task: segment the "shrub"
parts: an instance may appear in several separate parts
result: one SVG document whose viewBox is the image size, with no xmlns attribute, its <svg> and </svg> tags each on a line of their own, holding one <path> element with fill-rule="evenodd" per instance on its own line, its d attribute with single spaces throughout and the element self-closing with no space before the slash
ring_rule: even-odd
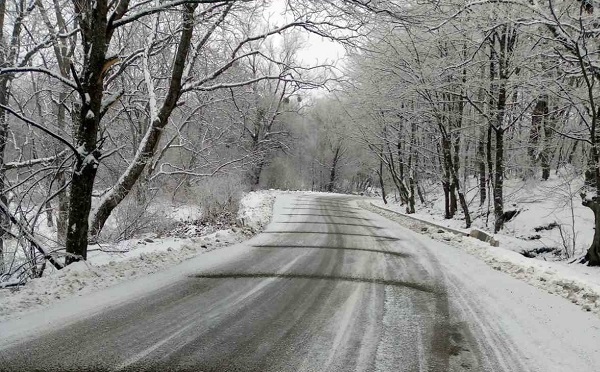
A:
<svg viewBox="0 0 600 372">
<path fill-rule="evenodd" d="M 202 209 L 202 222 L 212 224 L 231 224 L 235 222 L 240 200 L 243 194 L 248 188 L 244 183 L 242 175 L 224 175 L 206 178 L 196 183 L 193 192 Z"/>
</svg>

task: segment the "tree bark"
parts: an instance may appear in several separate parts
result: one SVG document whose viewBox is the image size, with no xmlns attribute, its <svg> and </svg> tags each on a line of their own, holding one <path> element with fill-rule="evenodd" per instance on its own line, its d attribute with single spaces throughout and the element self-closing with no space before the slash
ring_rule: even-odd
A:
<svg viewBox="0 0 600 372">
<path fill-rule="evenodd" d="M 452 218 L 450 212 L 450 198 L 449 194 L 450 190 L 449 183 L 446 182 L 442 182 L 443 189 L 444 195 L 444 204 L 445 218 L 448 219 Z"/>
<path fill-rule="evenodd" d="M 598 147 L 600 143 L 600 135 L 597 131 L 598 118 L 600 117 L 600 107 L 592 111 L 590 139 L 592 143 L 590 151 L 588 170 L 585 173 L 585 188 L 594 194 L 590 197 L 585 193 L 581 194 L 583 205 L 591 209 L 594 213 L 594 222 L 595 228 L 593 240 L 586 254 L 585 259 L 590 266 L 600 266 L 600 176 L 600 151 Z"/>
<path fill-rule="evenodd" d="M 387 196 L 386 196 L 384 180 L 383 173 L 383 154 L 381 154 L 381 157 L 379 163 L 379 167 L 378 172 L 377 172 L 381 189 L 383 202 L 387 205 Z"/>
<path fill-rule="evenodd" d="M 479 188 L 480 202 L 480 206 L 484 205 L 487 197 L 486 188 L 486 178 L 485 147 L 485 132 L 483 129 L 478 143 L 477 150 L 477 160 L 479 175 Z"/>
<path fill-rule="evenodd" d="M 594 213 L 594 221 L 595 229 L 593 238 L 592 243 L 587 252 L 585 258 L 589 266 L 600 266 L 600 203 L 596 200 L 585 200 L 584 198 L 583 205 L 591 209 Z"/>
<path fill-rule="evenodd" d="M 66 187 L 67 183 L 67 177 L 64 169 L 59 169 L 56 177 L 56 181 L 58 189 L 65 189 L 57 195 L 58 199 L 58 209 L 56 216 L 57 242 L 62 245 L 66 244 L 66 238 L 68 226 L 68 214 L 69 198 L 68 191 Z M 59 102 L 57 110 L 57 121 L 58 127 L 64 130 L 67 128 L 66 121 L 66 115 L 64 105 L 68 95 L 62 90 L 59 94 Z M 55 164 L 61 164 L 63 160 L 62 158 L 58 158 Z"/>
<path fill-rule="evenodd" d="M 495 130 L 496 145 L 495 158 L 495 173 L 493 189 L 494 199 L 494 209 L 495 221 L 494 230 L 497 234 L 504 226 L 503 196 L 504 165 L 503 157 L 504 157 L 503 139 L 504 131 L 503 129 Z"/>
<path fill-rule="evenodd" d="M 18 50 L 17 45 L 20 33 L 22 13 L 19 13 L 15 22 L 10 43 L 5 42 L 4 28 L 6 12 L 6 0 L 0 0 L 0 68 L 8 66 L 13 59 Z M 6 173 L 5 164 L 7 159 L 5 151 L 8 140 L 8 133 L 9 127 L 7 115 L 5 110 L 0 109 L 0 202 L 8 206 L 8 199 L 5 191 L 6 185 Z M 6 232 L 10 227 L 10 219 L 7 214 L 0 212 L 0 274 L 4 272 L 5 267 L 4 260 L 4 239 Z M 10 84 L 13 75 L 0 75 L 0 104 L 7 105 L 10 97 Z"/>
<path fill-rule="evenodd" d="M 537 99 L 537 101 L 532 113 L 531 126 L 529 134 L 528 154 L 532 168 L 531 173 L 535 174 L 535 168 L 538 162 L 539 142 L 542 126 L 547 117 L 548 109 L 547 98 L 543 96 Z"/>
<path fill-rule="evenodd" d="M 68 226 L 66 240 L 66 265 L 87 257 L 87 249 L 89 224 L 88 220 L 91 208 L 93 187 L 101 154 L 98 144 L 98 134 L 100 125 L 102 101 L 104 95 L 103 84 L 104 66 L 107 61 L 106 57 L 111 35 L 108 25 L 108 4 L 106 0 L 97 0 L 96 5 L 93 9 L 86 9 L 84 3 L 75 3 L 76 12 L 81 32 L 84 59 L 83 68 L 79 78 L 74 72 L 74 77 L 79 83 L 80 106 L 75 118 L 74 139 L 79 152 L 73 172 L 69 197 Z"/>
<path fill-rule="evenodd" d="M 457 209 L 457 203 L 455 191 L 456 187 L 452 179 L 451 175 L 453 171 L 451 148 L 449 139 L 447 138 L 446 131 L 442 128 L 442 152 L 443 174 L 443 183 L 445 199 L 445 218 L 450 219 L 454 217 Z"/>
<path fill-rule="evenodd" d="M 333 192 L 335 188 L 336 173 L 338 165 L 340 155 L 341 147 L 342 146 L 338 145 L 335 150 L 331 165 L 330 170 L 329 180 L 327 186 L 327 191 L 329 192 Z"/>
</svg>

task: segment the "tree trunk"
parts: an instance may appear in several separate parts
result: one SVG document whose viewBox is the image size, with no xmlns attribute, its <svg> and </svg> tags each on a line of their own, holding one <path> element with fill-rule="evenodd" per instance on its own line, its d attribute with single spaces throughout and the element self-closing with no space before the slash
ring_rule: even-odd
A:
<svg viewBox="0 0 600 372">
<path fill-rule="evenodd" d="M 529 142 L 527 150 L 531 165 L 532 166 L 531 173 L 535 174 L 535 168 L 538 160 L 539 146 L 539 140 L 542 126 L 547 117 L 548 111 L 548 106 L 546 97 L 542 96 L 537 101 L 532 114 L 531 125 L 529 136 Z"/>
<path fill-rule="evenodd" d="M 329 181 L 327 185 L 327 191 L 329 192 L 333 192 L 336 178 L 336 172 L 339 160 L 340 152 L 342 147 L 338 145 L 334 153 L 334 157 L 333 157 L 331 166 L 330 171 Z"/>
<path fill-rule="evenodd" d="M 590 137 L 592 144 L 589 157 L 587 170 L 585 173 L 585 189 L 593 193 L 590 198 L 585 192 L 581 194 L 583 205 L 591 209 L 594 213 L 594 221 L 595 229 L 593 241 L 587 252 L 585 258 L 590 266 L 600 266 L 600 150 L 597 148 L 600 143 L 600 136 L 597 132 L 598 119 L 600 116 L 600 107 L 594 112 L 592 110 L 592 121 Z"/>
<path fill-rule="evenodd" d="M 451 176 L 452 182 L 451 180 L 449 189 L 450 203 L 450 209 L 451 219 L 456 214 L 458 207 L 457 195 L 456 194 L 457 186 L 452 177 Z"/>
<path fill-rule="evenodd" d="M 111 37 L 108 27 L 108 4 L 104 1 L 100 1 L 93 9 L 87 9 L 79 8 L 77 17 L 81 28 L 83 52 L 84 58 L 83 70 L 80 77 L 74 76 L 79 82 L 79 94 L 81 103 L 78 111 L 74 116 L 75 133 L 74 138 L 79 153 L 73 173 L 69 198 L 68 226 L 66 241 L 66 265 L 87 257 L 88 234 L 89 226 L 88 219 L 91 208 L 93 187 L 101 154 L 98 144 L 98 134 L 100 125 L 102 101 L 104 94 L 104 89 L 103 85 L 107 51 Z"/>
<path fill-rule="evenodd" d="M 408 183 L 408 187 L 409 195 L 406 211 L 407 214 L 411 214 L 415 213 L 415 185 L 414 178 L 411 173 L 409 177 Z"/>
<path fill-rule="evenodd" d="M 68 226 L 69 195 L 68 191 L 66 187 L 67 179 L 65 175 L 65 172 L 61 170 L 57 175 L 57 183 L 60 188 L 66 188 L 63 191 L 58 194 L 58 212 L 56 218 L 57 239 L 60 245 L 66 245 L 66 238 Z"/>
<path fill-rule="evenodd" d="M 504 224 L 503 215 L 504 214 L 503 207 L 503 191 L 504 169 L 504 164 L 503 159 L 504 155 L 503 150 L 503 137 L 504 133 L 503 129 L 495 130 L 496 138 L 495 165 L 495 175 L 493 188 L 494 200 L 494 208 L 495 222 L 494 231 L 497 233 L 502 229 Z"/>
<path fill-rule="evenodd" d="M 69 255 L 66 259 L 66 265 L 81 259 L 87 259 L 87 250 L 89 225 L 88 220 L 91 206 L 93 187 L 97 168 L 91 165 L 87 165 L 82 159 L 79 159 L 72 177 L 69 204 L 69 225 L 67 230 L 66 245 L 66 250 Z"/>
<path fill-rule="evenodd" d="M 381 189 L 383 202 L 387 205 L 387 199 L 385 189 L 383 173 L 383 159 L 380 159 L 379 165 L 379 169 L 377 173 L 379 178 L 379 181 Z"/>
<path fill-rule="evenodd" d="M 448 219 L 452 218 L 451 214 L 450 213 L 450 202 L 449 189 L 450 191 L 449 183 L 445 182 L 442 182 L 443 189 L 444 193 L 444 204 L 445 218 Z"/>
<path fill-rule="evenodd" d="M 406 209 L 406 214 L 411 214 L 415 213 L 415 188 L 414 173 L 413 164 L 412 145 L 409 149 L 408 162 L 408 185 L 407 189 L 408 193 L 408 201 Z M 415 135 L 411 135 L 411 144 L 412 144 L 413 136 Z"/>
<path fill-rule="evenodd" d="M 259 188 L 261 176 L 265 163 L 265 156 L 261 155 L 260 160 L 252 167 L 250 176 L 251 182 L 251 189 L 254 191 L 258 190 Z"/>
<path fill-rule="evenodd" d="M 395 165 L 394 156 L 391 150 L 388 145 L 388 158 L 386 162 L 386 166 L 387 166 L 395 186 L 400 198 L 401 205 L 408 203 L 408 193 L 404 184 L 402 178 L 399 177 L 398 172 Z"/>
<path fill-rule="evenodd" d="M 465 228 L 470 228 L 472 223 L 470 213 L 468 208 L 468 204 L 466 200 L 464 192 L 459 188 L 458 191 L 458 196 L 460 203 L 465 219 Z"/>
<path fill-rule="evenodd" d="M 421 186 L 420 185 L 420 184 L 417 180 L 416 185 L 417 193 L 421 204 L 425 204 L 426 203 L 426 199 L 425 198 L 424 193 Z"/>
<path fill-rule="evenodd" d="M 8 199 L 5 191 L 6 185 L 6 171 L 4 165 L 6 163 L 5 152 L 8 139 L 8 119 L 5 110 L 0 109 L 0 202 L 8 207 Z M 12 54 L 14 50 L 10 52 L 6 50 L 9 46 L 4 37 L 4 28 L 6 9 L 6 0 L 0 0 L 0 48 L 4 49 L 0 53 L 0 68 L 6 67 L 10 59 L 8 53 Z M 0 274 L 4 273 L 5 266 L 4 261 L 4 237 L 6 232 L 10 227 L 10 220 L 8 215 L 0 212 Z M 0 77 L 0 104 L 7 105 L 9 98 L 10 75 L 4 75 Z"/>
<path fill-rule="evenodd" d="M 58 195 L 58 209 L 56 216 L 57 242 L 62 245 L 66 244 L 66 239 L 68 224 L 68 207 L 69 199 L 67 187 L 67 178 L 64 169 L 59 169 L 56 177 L 56 181 L 58 189 L 64 189 Z M 57 110 L 57 121 L 58 127 L 65 131 L 67 127 L 66 122 L 66 114 L 64 105 L 68 95 L 62 90 L 59 94 L 59 102 Z M 60 158 L 56 160 L 56 164 L 61 165 L 64 159 Z"/>
<path fill-rule="evenodd" d="M 446 133 L 443 130 L 442 137 L 442 148 L 443 170 L 443 180 L 444 194 L 446 199 L 445 202 L 445 218 L 449 219 L 453 218 L 457 210 L 456 187 L 451 176 L 453 172 L 451 145 Z"/>
<path fill-rule="evenodd" d="M 5 111 L 0 109 L 0 203 L 8 206 L 8 199 L 5 191 L 5 171 L 4 167 L 5 159 L 5 152 L 8 134 L 8 125 Z M 4 237 L 6 232 L 10 227 L 10 221 L 8 216 L 1 212 L 0 213 L 0 274 L 4 273 Z"/>
<path fill-rule="evenodd" d="M 6 183 L 6 171 L 4 165 L 6 161 L 5 156 L 6 156 L 5 152 L 8 139 L 8 120 L 5 110 L 0 109 L 0 203 L 8 206 L 8 199 L 5 191 Z M 0 212 L 0 275 L 4 272 L 5 265 L 4 262 L 4 237 L 6 233 L 10 228 L 10 221 L 9 216 L 4 213 Z M 0 103 L 5 105 L 8 101 L 8 76 L 0 76 Z M 3 5 L 0 9 L 3 17 Z"/>
<path fill-rule="evenodd" d="M 480 206 L 484 205 L 487 197 L 486 188 L 486 175 L 485 152 L 485 133 L 486 132 L 482 131 L 482 135 L 480 138 L 477 149 L 477 159 L 479 174 L 479 186 L 480 202 Z"/>
<path fill-rule="evenodd" d="M 600 266 L 600 203 L 596 200 L 590 200 L 588 201 L 584 200 L 582 205 L 589 207 L 594 213 L 594 218 L 595 228 L 594 235 L 592 243 L 587 252 L 585 258 L 589 266 Z"/>
<path fill-rule="evenodd" d="M 588 169 L 585 173 L 585 186 L 594 193 L 591 197 L 583 193 L 581 194 L 582 200 L 582 204 L 592 210 L 594 214 L 594 221 L 595 229 L 592 243 L 586 254 L 585 259 L 590 266 L 600 266 L 600 201 L 597 199 L 600 194 L 600 154 L 597 148 L 598 138 L 595 138 L 595 125 L 591 126 L 593 128 L 591 137 L 593 141 L 590 152 Z M 594 117 L 592 122 L 595 122 Z"/>
</svg>

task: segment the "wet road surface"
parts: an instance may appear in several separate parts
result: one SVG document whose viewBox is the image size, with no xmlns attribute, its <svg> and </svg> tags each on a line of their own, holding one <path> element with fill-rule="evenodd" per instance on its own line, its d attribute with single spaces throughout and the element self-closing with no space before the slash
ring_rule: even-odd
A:
<svg viewBox="0 0 600 372">
<path fill-rule="evenodd" d="M 473 321 L 472 308 L 476 299 L 454 295 L 462 290 L 444 274 L 446 270 L 436 255 L 401 230 L 392 230 L 348 198 L 307 194 L 279 198 L 272 223 L 259 239 L 251 239 L 248 251 L 210 268 L 191 272 L 184 278 L 143 297 L 0 351 L 0 370 L 89 371 L 481 371 L 532 371 L 527 360 L 500 327 Z"/>
</svg>

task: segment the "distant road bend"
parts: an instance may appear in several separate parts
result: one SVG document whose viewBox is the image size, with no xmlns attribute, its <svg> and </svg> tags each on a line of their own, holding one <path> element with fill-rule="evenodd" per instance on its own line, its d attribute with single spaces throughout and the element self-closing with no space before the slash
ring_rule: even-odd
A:
<svg viewBox="0 0 600 372">
<path fill-rule="evenodd" d="M 15 343 L 0 343 L 0 370 L 5 371 L 309 371 L 544 371 L 600 371 L 600 321 L 561 298 L 547 294 L 494 270 L 459 250 L 422 238 L 379 216 L 361 209 L 352 197 L 295 194 L 278 197 L 272 222 L 264 233 L 243 244 L 239 254 L 226 255 L 227 248 L 200 256 L 221 255 L 211 267 L 201 266 L 143 296 L 82 318 L 63 327 L 39 333 Z M 536 304 L 552 304 L 551 310 Z"/>
</svg>

